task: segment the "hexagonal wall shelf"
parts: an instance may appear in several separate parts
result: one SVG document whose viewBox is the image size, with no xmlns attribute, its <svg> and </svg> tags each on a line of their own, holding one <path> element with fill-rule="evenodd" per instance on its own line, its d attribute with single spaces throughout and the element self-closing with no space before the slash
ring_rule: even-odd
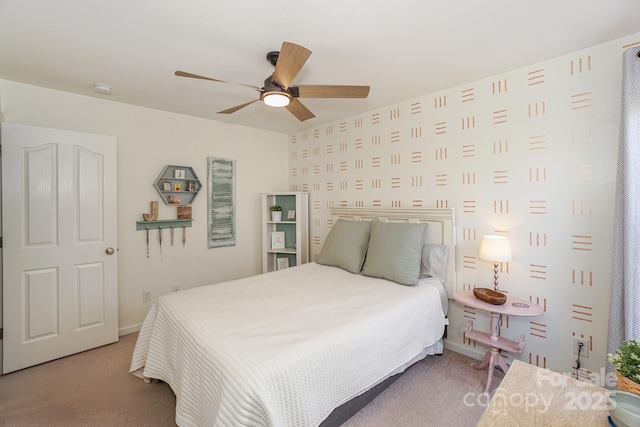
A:
<svg viewBox="0 0 640 427">
<path fill-rule="evenodd" d="M 201 184 L 192 167 L 182 166 L 166 165 L 154 183 L 154 186 L 166 205 L 175 206 L 186 206 L 191 204 L 200 190 Z"/>
</svg>

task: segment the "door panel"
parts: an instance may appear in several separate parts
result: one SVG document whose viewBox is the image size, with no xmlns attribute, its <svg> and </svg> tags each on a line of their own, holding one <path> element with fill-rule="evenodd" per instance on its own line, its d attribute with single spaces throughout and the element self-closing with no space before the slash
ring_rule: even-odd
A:
<svg viewBox="0 0 640 427">
<path fill-rule="evenodd" d="M 77 237 L 79 242 L 102 241 L 102 217 L 101 213 L 103 208 L 102 203 L 103 199 L 102 164 L 102 157 L 95 153 L 80 147 L 75 147 L 75 153 L 78 179 L 76 181 L 78 185 L 76 192 L 78 198 L 77 203 L 77 217 L 78 221 L 77 226 L 78 232 Z"/>
<path fill-rule="evenodd" d="M 102 325 L 104 322 L 104 310 L 105 302 L 104 300 L 103 263 L 93 263 L 91 264 L 77 266 L 77 276 L 78 302 L 77 312 L 79 313 L 76 329 Z"/>
<path fill-rule="evenodd" d="M 57 245 L 57 192 L 53 191 L 57 186 L 57 160 L 56 145 L 48 144 L 38 147 L 24 150 L 24 159 L 26 180 L 25 191 L 26 206 L 24 212 L 27 226 L 25 238 L 26 246 L 49 245 Z M 7 188 L 3 185 L 3 191 Z"/>
<path fill-rule="evenodd" d="M 113 137 L 3 123 L 2 128 L 2 216 L 4 235 L 3 266 L 3 324 L 4 328 L 3 369 L 5 373 L 116 341 L 118 337 L 117 312 L 117 254 L 106 255 L 106 247 L 116 247 L 116 143 Z"/>
<path fill-rule="evenodd" d="M 58 292 L 57 269 L 50 268 L 46 269 L 25 272 L 23 277 L 25 301 L 23 309 L 26 315 L 27 322 L 25 342 L 36 340 L 40 340 L 57 336 L 58 332 Z"/>
</svg>

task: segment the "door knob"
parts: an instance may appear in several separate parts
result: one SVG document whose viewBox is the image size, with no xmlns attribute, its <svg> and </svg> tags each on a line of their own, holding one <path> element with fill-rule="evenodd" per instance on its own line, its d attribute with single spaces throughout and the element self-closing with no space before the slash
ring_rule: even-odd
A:
<svg viewBox="0 0 640 427">
<path fill-rule="evenodd" d="M 106 252 L 107 255 L 112 255 L 114 253 L 114 249 L 112 247 L 108 247 L 105 252 Z"/>
</svg>

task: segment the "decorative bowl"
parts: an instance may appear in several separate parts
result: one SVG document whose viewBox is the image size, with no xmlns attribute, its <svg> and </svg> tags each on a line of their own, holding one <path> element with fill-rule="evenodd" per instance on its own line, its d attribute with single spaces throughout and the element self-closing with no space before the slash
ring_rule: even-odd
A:
<svg viewBox="0 0 640 427">
<path fill-rule="evenodd" d="M 612 391 L 608 393 L 608 401 L 609 413 L 612 421 L 616 427 L 633 427 L 640 426 L 640 396 L 632 393 L 621 391 Z"/>
<path fill-rule="evenodd" d="M 507 299 L 507 297 L 504 293 L 487 288 L 474 288 L 473 291 L 475 297 L 481 300 L 494 305 L 501 305 L 505 303 Z"/>
</svg>

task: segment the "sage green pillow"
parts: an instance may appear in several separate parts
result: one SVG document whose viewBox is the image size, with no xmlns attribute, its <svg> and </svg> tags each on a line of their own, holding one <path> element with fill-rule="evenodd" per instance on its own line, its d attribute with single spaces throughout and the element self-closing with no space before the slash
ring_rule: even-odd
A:
<svg viewBox="0 0 640 427">
<path fill-rule="evenodd" d="M 387 279 L 405 285 L 413 286 L 418 283 L 420 273 L 422 249 L 427 224 L 407 223 L 386 223 L 379 221 L 374 221 L 372 225 L 368 251 L 362 271 L 364 275 Z"/>
<path fill-rule="evenodd" d="M 371 227 L 371 222 L 365 221 L 350 221 L 339 219 L 333 226 L 328 235 L 325 241 L 318 258 L 317 263 L 341 268 L 353 273 L 359 273 L 363 265 L 368 246 Z"/>
</svg>

